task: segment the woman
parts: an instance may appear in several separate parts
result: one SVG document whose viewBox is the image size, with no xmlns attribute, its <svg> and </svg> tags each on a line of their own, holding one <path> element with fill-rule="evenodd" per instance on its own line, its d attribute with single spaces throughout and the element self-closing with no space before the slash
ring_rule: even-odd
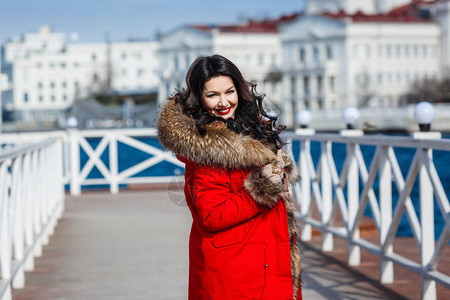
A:
<svg viewBox="0 0 450 300">
<path fill-rule="evenodd" d="M 189 244 L 189 299 L 301 299 L 299 250 L 296 241 L 296 224 L 287 188 L 289 183 L 297 181 L 299 177 L 294 164 L 281 149 L 280 133 L 285 127 L 275 125 L 276 117 L 267 115 L 262 106 L 263 97 L 256 94 L 254 85 L 246 81 L 236 66 L 220 54 L 196 59 L 188 70 L 186 78 L 187 89 L 177 92 L 161 109 L 157 124 L 159 139 L 164 146 L 175 153 L 180 160 L 186 163 L 185 178 L 185 196 L 193 218 Z"/>
</svg>

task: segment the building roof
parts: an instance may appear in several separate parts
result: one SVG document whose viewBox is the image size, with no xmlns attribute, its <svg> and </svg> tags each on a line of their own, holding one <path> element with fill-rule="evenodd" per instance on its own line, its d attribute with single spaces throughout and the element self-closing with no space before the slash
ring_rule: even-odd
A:
<svg viewBox="0 0 450 300">
<path fill-rule="evenodd" d="M 416 23 L 433 22 L 433 17 L 427 9 L 430 5 L 433 5 L 438 2 L 450 0 L 415 0 L 410 3 L 397 7 L 390 11 L 384 14 L 365 14 L 360 11 L 353 14 L 349 14 L 342 10 L 336 13 L 331 13 L 327 12 L 321 13 L 322 16 L 337 20 L 344 19 L 349 19 L 353 22 L 358 23 L 371 23 L 376 22 L 380 23 L 384 22 L 389 23 Z M 254 20 L 250 20 L 244 23 L 240 24 L 223 25 L 217 24 L 198 24 L 188 25 L 192 28 L 206 32 L 211 32 L 214 28 L 220 32 L 247 33 L 277 33 L 280 25 L 287 23 L 296 19 L 304 13 L 294 13 L 284 15 L 274 19 Z"/>
<path fill-rule="evenodd" d="M 223 25 L 219 24 L 208 25 L 206 24 L 195 24 L 189 26 L 196 29 L 202 31 L 209 32 L 216 29 L 220 32 L 229 33 L 229 32 L 236 33 L 274 33 L 278 32 L 279 26 L 282 24 L 295 20 L 301 13 L 294 13 L 292 14 L 284 15 L 280 17 L 274 19 L 254 20 L 250 20 L 244 23 L 240 24 Z"/>
<path fill-rule="evenodd" d="M 369 15 L 359 11 L 353 14 L 348 14 L 342 10 L 337 13 L 327 13 L 329 12 L 322 13 L 323 16 L 334 19 L 349 19 L 355 23 L 372 22 L 401 23 L 420 23 L 433 21 L 431 14 L 426 10 L 427 6 L 432 5 L 438 1 L 429 1 L 417 0 L 404 5 L 397 7 L 390 11 L 384 14 L 371 14 Z"/>
</svg>

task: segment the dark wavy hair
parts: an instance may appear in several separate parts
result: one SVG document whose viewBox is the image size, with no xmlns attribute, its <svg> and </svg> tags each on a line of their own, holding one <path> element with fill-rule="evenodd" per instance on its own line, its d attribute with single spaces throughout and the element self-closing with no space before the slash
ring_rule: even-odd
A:
<svg viewBox="0 0 450 300">
<path fill-rule="evenodd" d="M 269 115 L 263 107 L 262 103 L 265 95 L 256 93 L 256 85 L 246 81 L 237 67 L 228 59 L 220 55 L 213 55 L 198 58 L 193 62 L 187 72 L 186 79 L 187 89 L 178 90 L 169 98 L 174 98 L 177 103 L 182 106 L 183 112 L 193 117 L 196 121 L 196 126 L 200 135 L 205 135 L 206 131 L 205 126 L 210 123 L 217 121 L 221 121 L 227 124 L 227 128 L 237 133 L 251 136 L 256 139 L 274 146 L 278 149 L 284 144 L 281 140 L 279 135 L 287 126 L 276 125 L 277 116 Z M 203 107 L 201 99 L 205 82 L 216 76 L 228 76 L 233 82 L 238 95 L 238 104 L 236 109 L 234 118 L 223 119 L 210 113 Z"/>
</svg>

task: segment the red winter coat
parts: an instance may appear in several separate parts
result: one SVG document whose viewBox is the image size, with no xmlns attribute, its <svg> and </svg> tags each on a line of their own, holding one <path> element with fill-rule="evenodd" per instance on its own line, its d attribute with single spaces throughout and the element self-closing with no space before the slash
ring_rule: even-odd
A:
<svg viewBox="0 0 450 300">
<path fill-rule="evenodd" d="M 228 299 L 294 299 L 294 289 L 298 289 L 297 299 L 301 299 L 301 289 L 299 285 L 299 265 L 298 250 L 295 239 L 295 222 L 290 203 L 286 200 L 286 183 L 276 186 L 261 175 L 257 166 L 273 161 L 274 153 L 264 145 L 246 136 L 236 134 L 225 128 L 208 127 L 206 138 L 198 136 L 191 118 L 185 116 L 171 100 L 162 110 L 158 122 L 158 130 L 159 138 L 163 145 L 177 154 L 180 159 L 186 163 L 185 180 L 185 197 L 193 218 L 189 244 L 189 300 Z M 286 170 L 287 180 L 291 182 L 298 178 L 295 169 Z"/>
</svg>

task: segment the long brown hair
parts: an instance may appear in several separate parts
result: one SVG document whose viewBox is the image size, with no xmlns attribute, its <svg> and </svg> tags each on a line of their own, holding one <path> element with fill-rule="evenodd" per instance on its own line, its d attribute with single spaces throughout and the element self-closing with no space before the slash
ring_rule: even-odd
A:
<svg viewBox="0 0 450 300">
<path fill-rule="evenodd" d="M 280 125 L 275 125 L 278 117 L 269 115 L 263 107 L 262 103 L 265 95 L 256 93 L 256 85 L 246 81 L 237 67 L 228 59 L 220 55 L 213 55 L 198 58 L 193 62 L 188 70 L 186 77 L 186 82 L 187 88 L 177 92 L 169 98 L 174 98 L 177 103 L 182 106 L 184 112 L 195 119 L 197 128 L 201 136 L 206 133 L 205 126 L 210 123 L 216 121 L 220 121 L 225 122 L 228 128 L 237 133 L 241 133 L 270 144 L 275 145 L 278 149 L 283 143 L 278 135 L 287 127 Z M 220 75 L 229 77 L 233 82 L 238 95 L 238 105 L 236 109 L 234 118 L 230 118 L 225 120 L 210 113 L 203 107 L 201 100 L 203 90 L 205 82 L 214 77 Z"/>
</svg>

